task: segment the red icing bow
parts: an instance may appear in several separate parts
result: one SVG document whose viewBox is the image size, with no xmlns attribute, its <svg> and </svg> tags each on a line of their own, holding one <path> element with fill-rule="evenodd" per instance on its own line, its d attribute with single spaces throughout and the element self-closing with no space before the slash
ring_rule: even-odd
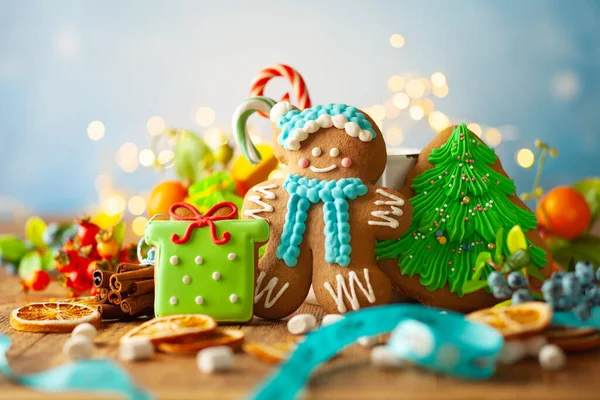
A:
<svg viewBox="0 0 600 400">
<path fill-rule="evenodd" d="M 214 244 L 219 245 L 225 244 L 229 241 L 231 236 L 229 232 L 223 232 L 222 238 L 218 239 L 216 232 L 216 227 L 213 221 L 232 219 L 236 219 L 238 212 L 237 206 L 231 202 L 222 202 L 215 205 L 211 208 L 203 215 L 192 205 L 184 202 L 180 202 L 172 205 L 169 210 L 171 218 L 175 220 L 189 221 L 193 221 L 188 227 L 183 237 L 179 237 L 179 235 L 174 233 L 171 238 L 171 241 L 176 244 L 183 244 L 188 241 L 194 229 L 206 226 L 210 228 L 212 240 Z M 176 214 L 175 210 L 180 207 L 184 208 L 193 213 L 192 217 L 183 217 Z M 216 211 L 225 208 L 232 209 L 227 215 L 212 216 Z"/>
</svg>

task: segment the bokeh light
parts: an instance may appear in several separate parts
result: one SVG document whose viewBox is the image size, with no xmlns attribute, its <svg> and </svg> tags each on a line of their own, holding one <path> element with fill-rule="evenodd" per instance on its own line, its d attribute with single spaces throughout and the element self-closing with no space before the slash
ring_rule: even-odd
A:
<svg viewBox="0 0 600 400">
<path fill-rule="evenodd" d="M 390 77 L 388 81 L 388 85 L 389 89 L 395 92 L 398 92 L 404 89 L 405 85 L 405 81 L 404 78 L 398 75 L 394 75 Z"/>
<path fill-rule="evenodd" d="M 141 165 L 146 166 L 150 166 L 154 163 L 155 159 L 155 155 L 153 151 L 150 149 L 143 149 L 139 154 L 139 161 Z"/>
<path fill-rule="evenodd" d="M 414 99 L 421 98 L 425 93 L 425 88 L 423 84 L 420 80 L 416 79 L 411 79 L 406 83 L 405 87 L 405 91 L 408 95 L 409 96 Z"/>
<path fill-rule="evenodd" d="M 385 139 L 387 144 L 393 146 L 397 146 L 401 144 L 403 142 L 404 138 L 403 133 L 400 128 L 396 127 L 390 127 L 392 128 L 388 128 L 385 132 Z"/>
<path fill-rule="evenodd" d="M 208 128 L 204 134 L 204 139 L 208 146 L 215 149 L 223 143 L 224 139 L 223 132 L 220 128 L 215 126 Z"/>
<path fill-rule="evenodd" d="M 380 121 L 384 119 L 386 115 L 386 111 L 384 106 L 379 104 L 375 104 L 377 105 L 372 106 L 369 111 L 370 111 L 369 114 L 373 120 Z"/>
<path fill-rule="evenodd" d="M 551 91 L 554 95 L 557 98 L 564 101 L 568 101 L 572 100 L 580 93 L 581 89 L 581 85 L 579 76 L 575 72 L 571 70 L 565 70 L 557 74 L 552 78 L 551 87 Z"/>
<path fill-rule="evenodd" d="M 400 110 L 405 109 L 409 106 L 410 102 L 410 99 L 406 93 L 398 93 L 394 95 L 393 100 L 394 105 Z"/>
<path fill-rule="evenodd" d="M 106 215 L 111 216 L 115 216 L 122 213 L 124 211 L 126 203 L 123 197 L 117 194 L 113 194 L 104 199 L 101 204 L 102 210 Z"/>
<path fill-rule="evenodd" d="M 442 98 L 446 97 L 448 95 L 449 89 L 447 85 L 442 85 L 444 86 L 434 86 L 432 90 L 434 95 L 437 97 Z"/>
<path fill-rule="evenodd" d="M 138 216 L 133 220 L 132 225 L 132 229 L 135 234 L 139 236 L 143 236 L 145 232 L 145 228 L 148 221 L 147 217 L 142 216 Z"/>
<path fill-rule="evenodd" d="M 104 125 L 101 121 L 97 120 L 93 121 L 88 125 L 87 130 L 87 134 L 90 139 L 94 141 L 97 141 L 104 137 L 105 133 L 105 127 Z"/>
<path fill-rule="evenodd" d="M 518 150 L 516 159 L 518 164 L 519 165 L 524 168 L 529 168 L 534 164 L 535 158 L 534 154 L 531 150 L 527 148 L 523 148 L 523 149 Z"/>
<path fill-rule="evenodd" d="M 141 196 L 134 196 L 129 199 L 128 204 L 128 208 L 129 212 L 133 215 L 139 215 L 143 214 L 146 209 L 146 203 L 145 199 Z"/>
<path fill-rule="evenodd" d="M 174 157 L 174 153 L 171 149 L 167 149 L 160 151 L 160 152 L 157 159 L 159 164 L 163 165 L 167 164 L 172 161 Z"/>
<path fill-rule="evenodd" d="M 112 187 L 112 180 L 109 175 L 103 174 L 101 174 L 96 177 L 95 182 L 95 187 L 98 192 L 100 192 L 105 189 L 108 188 Z"/>
<path fill-rule="evenodd" d="M 431 128 L 437 131 L 441 131 L 449 126 L 450 126 L 450 121 L 448 117 L 443 113 L 439 111 L 433 111 L 429 116 L 428 121 Z"/>
<path fill-rule="evenodd" d="M 494 147 L 500 144 L 502 140 L 502 135 L 500 131 L 496 128 L 489 128 L 485 133 L 485 139 L 488 145 L 492 147 Z"/>
<path fill-rule="evenodd" d="M 444 74 L 440 72 L 435 72 L 431 77 L 431 82 L 434 87 L 442 87 L 446 85 L 446 78 Z"/>
<path fill-rule="evenodd" d="M 205 127 L 209 126 L 214 123 L 215 119 L 215 113 L 213 109 L 212 108 L 203 106 L 198 109 L 195 116 L 196 120 L 196 121 L 200 126 Z"/>
<path fill-rule="evenodd" d="M 156 136 L 162 133 L 166 127 L 165 122 L 160 116 L 153 116 L 147 121 L 147 125 L 146 125 L 148 133 L 153 136 Z"/>
<path fill-rule="evenodd" d="M 424 116 L 424 112 L 423 108 L 417 105 L 411 107 L 409 112 L 412 119 L 413 118 L 415 120 L 421 120 Z"/>
<path fill-rule="evenodd" d="M 468 129 L 472 132 L 479 137 L 481 137 L 482 133 L 482 129 L 480 125 L 476 123 L 469 123 L 467 126 Z"/>
<path fill-rule="evenodd" d="M 125 142 L 120 148 L 116 156 L 117 163 L 125 172 L 130 173 L 134 172 L 137 168 L 139 164 L 138 155 L 138 151 L 137 147 L 134 143 L 130 142 Z"/>
<path fill-rule="evenodd" d="M 397 118 L 400 114 L 401 112 L 399 108 L 394 104 L 393 100 L 389 100 L 384 103 L 385 112 L 385 117 L 388 119 L 392 119 Z"/>
<path fill-rule="evenodd" d="M 404 46 L 405 42 L 405 41 L 404 37 L 400 34 L 395 33 L 397 34 L 392 34 L 389 39 L 389 41 L 392 47 L 396 48 L 400 48 Z"/>
</svg>

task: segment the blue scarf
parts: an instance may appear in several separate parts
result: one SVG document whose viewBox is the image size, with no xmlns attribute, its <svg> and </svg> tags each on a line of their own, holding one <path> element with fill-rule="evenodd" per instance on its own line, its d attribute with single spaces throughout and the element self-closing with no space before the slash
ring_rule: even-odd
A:
<svg viewBox="0 0 600 400">
<path fill-rule="evenodd" d="M 318 180 L 291 174 L 286 177 L 283 187 L 289 194 L 287 212 L 279 246 L 276 253 L 278 259 L 284 260 L 287 265 L 292 267 L 297 264 L 300 248 L 306 228 L 307 212 L 311 204 L 323 202 L 323 212 L 325 240 L 325 261 L 330 264 L 336 263 L 344 267 L 348 266 L 350 262 L 350 254 L 352 250 L 350 243 L 350 228 L 348 211 L 349 207 L 347 200 L 352 200 L 367 193 L 367 187 L 359 178 L 348 178 L 337 180 Z"/>
</svg>

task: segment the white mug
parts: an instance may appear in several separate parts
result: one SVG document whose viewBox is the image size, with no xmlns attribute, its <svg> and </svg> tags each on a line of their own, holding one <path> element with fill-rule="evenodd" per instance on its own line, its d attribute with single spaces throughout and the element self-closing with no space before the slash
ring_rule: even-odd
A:
<svg viewBox="0 0 600 400">
<path fill-rule="evenodd" d="M 406 148 L 387 148 L 387 162 L 385 170 L 377 185 L 389 188 L 398 191 L 404 184 L 406 177 L 410 171 L 415 165 L 420 151 L 416 149 Z"/>
</svg>

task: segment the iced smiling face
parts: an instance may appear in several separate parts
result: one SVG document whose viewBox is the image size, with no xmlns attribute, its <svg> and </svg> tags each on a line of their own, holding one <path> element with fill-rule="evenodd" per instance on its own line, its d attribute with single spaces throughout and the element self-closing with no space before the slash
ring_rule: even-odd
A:
<svg viewBox="0 0 600 400">
<path fill-rule="evenodd" d="M 385 143 L 381 134 L 373 122 L 372 123 L 377 135 L 371 141 L 365 142 L 347 134 L 344 129 L 339 129 L 335 127 L 323 128 L 311 134 L 301 142 L 301 147 L 297 150 L 287 150 L 278 144 L 274 144 L 277 157 L 284 164 L 288 166 L 289 173 L 324 180 L 333 180 L 345 178 L 359 178 L 366 183 L 375 183 L 383 173 L 387 159 Z"/>
</svg>

